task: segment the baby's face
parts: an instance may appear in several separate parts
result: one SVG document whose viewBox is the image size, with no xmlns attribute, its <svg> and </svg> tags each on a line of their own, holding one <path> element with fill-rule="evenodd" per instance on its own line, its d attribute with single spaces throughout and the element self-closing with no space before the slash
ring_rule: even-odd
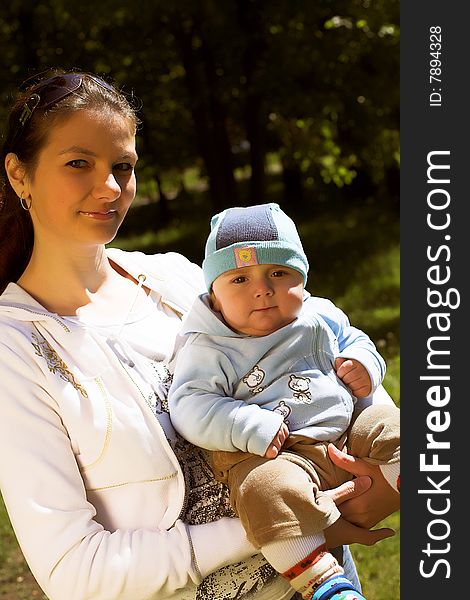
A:
<svg viewBox="0 0 470 600">
<path fill-rule="evenodd" d="M 226 323 L 236 332 L 254 336 L 262 336 L 270 334 L 291 322 L 298 316 L 302 307 L 304 287 L 302 274 L 296 270 L 285 266 L 275 265 L 256 265 L 232 270 L 222 274 L 213 283 L 211 298 L 214 309 L 222 314 Z"/>
</svg>

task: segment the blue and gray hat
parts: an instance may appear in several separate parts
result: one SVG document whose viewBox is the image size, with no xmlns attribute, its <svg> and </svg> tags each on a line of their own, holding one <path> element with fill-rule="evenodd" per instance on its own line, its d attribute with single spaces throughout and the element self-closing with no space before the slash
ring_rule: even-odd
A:
<svg viewBox="0 0 470 600">
<path fill-rule="evenodd" d="M 205 259 L 202 266 L 208 291 L 216 278 L 227 271 L 245 266 L 261 264 L 275 264 L 288 266 L 300 272 L 303 276 L 305 285 L 309 266 L 295 224 L 280 208 L 278 204 L 270 203 L 256 206 L 230 208 L 214 216 L 211 220 L 211 231 L 207 240 L 205 250 Z"/>
</svg>

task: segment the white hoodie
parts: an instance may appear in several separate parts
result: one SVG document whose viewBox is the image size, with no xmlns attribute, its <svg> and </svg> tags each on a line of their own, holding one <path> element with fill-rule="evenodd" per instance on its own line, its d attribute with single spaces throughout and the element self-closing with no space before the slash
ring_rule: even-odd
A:
<svg viewBox="0 0 470 600">
<path fill-rule="evenodd" d="M 179 519 L 186 495 L 183 474 L 162 427 L 170 428 L 166 415 L 155 416 L 161 382 L 147 360 L 127 342 L 115 344 L 100 331 L 48 312 L 16 284 L 10 284 L 0 298 L 0 488 L 13 526 L 23 552 L 34 575 L 51 600 L 192 599 L 202 578 L 224 565 L 249 557 L 254 550 L 247 542 L 238 519 L 224 518 L 212 523 L 187 526 Z M 146 274 L 145 285 L 160 296 L 162 305 L 184 315 L 203 285 L 200 269 L 178 254 L 150 255 L 113 250 L 107 255 L 132 275 Z M 280 582 L 269 598 L 290 597 L 289 587 Z"/>
</svg>

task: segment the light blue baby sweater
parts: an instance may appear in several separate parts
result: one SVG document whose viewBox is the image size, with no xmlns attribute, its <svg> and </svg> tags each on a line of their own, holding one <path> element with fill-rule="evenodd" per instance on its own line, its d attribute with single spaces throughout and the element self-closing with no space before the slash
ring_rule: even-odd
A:
<svg viewBox="0 0 470 600">
<path fill-rule="evenodd" d="M 189 337 L 177 357 L 173 380 L 169 395 L 170 415 L 175 428 L 192 443 L 210 450 L 243 451 L 263 456 L 283 421 L 287 424 L 290 432 L 306 436 L 319 441 L 335 441 L 347 428 L 351 419 L 355 398 L 335 374 L 334 363 L 336 357 L 353 358 L 362 363 L 371 377 L 373 392 L 382 381 L 385 373 L 385 364 L 369 337 L 363 332 L 351 326 L 346 315 L 329 300 L 311 296 L 306 292 L 301 314 L 294 322 L 267 336 L 255 337 L 233 332 L 210 307 L 206 293 L 199 297 L 183 323 L 182 335 Z"/>
</svg>

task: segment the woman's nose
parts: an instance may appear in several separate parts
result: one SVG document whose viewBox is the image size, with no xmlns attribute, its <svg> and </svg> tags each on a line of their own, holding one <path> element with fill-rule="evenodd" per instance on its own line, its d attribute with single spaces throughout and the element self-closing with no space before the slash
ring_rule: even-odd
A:
<svg viewBox="0 0 470 600">
<path fill-rule="evenodd" d="M 121 194 L 121 188 L 116 179 L 113 173 L 108 173 L 105 178 L 96 184 L 94 193 L 96 197 L 112 201 L 116 200 Z"/>
</svg>

